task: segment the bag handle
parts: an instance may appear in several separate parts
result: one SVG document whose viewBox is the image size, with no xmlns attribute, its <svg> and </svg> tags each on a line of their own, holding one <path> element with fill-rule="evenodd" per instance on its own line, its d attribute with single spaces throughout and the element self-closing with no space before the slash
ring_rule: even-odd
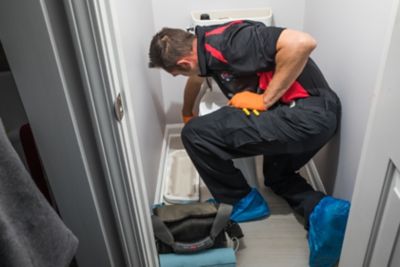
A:
<svg viewBox="0 0 400 267">
<path fill-rule="evenodd" d="M 164 243 L 172 247 L 175 253 L 192 253 L 198 251 L 204 250 L 210 248 L 214 245 L 214 240 L 218 235 L 226 226 L 230 219 L 230 215 L 232 211 L 233 207 L 231 205 L 220 203 L 218 209 L 217 213 L 210 231 L 210 235 L 203 239 L 195 242 L 175 242 L 174 238 L 170 231 L 163 221 L 156 215 L 152 215 L 152 221 L 154 233 L 157 238 Z"/>
</svg>

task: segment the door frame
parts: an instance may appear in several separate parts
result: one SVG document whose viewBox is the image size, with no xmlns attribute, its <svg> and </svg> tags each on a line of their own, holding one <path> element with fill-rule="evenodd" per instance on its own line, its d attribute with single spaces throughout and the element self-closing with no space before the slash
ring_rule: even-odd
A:
<svg viewBox="0 0 400 267">
<path fill-rule="evenodd" d="M 375 145 L 376 140 L 372 139 L 376 132 L 375 128 L 381 102 L 384 92 L 385 79 L 387 62 L 391 59 L 389 53 L 393 45 L 393 36 L 395 33 L 395 27 L 396 19 L 400 14 L 400 0 L 393 0 L 389 23 L 387 29 L 381 61 L 377 80 L 374 93 L 374 98 L 369 118 L 366 136 L 363 143 L 363 148 L 358 171 L 356 181 L 348 223 L 340 261 L 340 266 L 369 266 L 374 246 L 380 226 L 389 186 L 391 182 L 388 178 L 392 177 L 393 171 L 393 164 L 389 163 L 388 169 L 384 170 L 380 168 L 373 174 L 385 176 L 387 179 L 379 179 L 376 175 L 372 181 L 372 175 L 368 172 L 368 168 L 371 164 L 371 160 L 370 156 Z M 390 159 L 384 159 L 385 161 Z M 391 89 L 396 90 L 396 88 Z"/>
<path fill-rule="evenodd" d="M 114 9 L 112 1 L 104 0 L 63 0 L 65 5 L 84 86 L 97 143 L 106 178 L 107 185 L 112 207 L 114 212 L 125 258 L 128 266 L 158 266 L 157 252 L 155 246 L 150 214 L 150 204 L 147 198 L 142 161 L 134 118 L 124 119 L 117 121 L 114 112 L 114 102 L 118 94 L 122 94 L 122 104 L 125 104 L 123 95 L 124 89 L 128 88 L 127 75 L 118 40 L 118 29 L 115 23 Z"/>
</svg>

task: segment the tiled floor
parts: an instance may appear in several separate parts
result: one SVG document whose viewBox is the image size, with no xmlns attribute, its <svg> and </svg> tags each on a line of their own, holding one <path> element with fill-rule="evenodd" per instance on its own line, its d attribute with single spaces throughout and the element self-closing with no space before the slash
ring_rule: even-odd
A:
<svg viewBox="0 0 400 267">
<path fill-rule="evenodd" d="M 309 253 L 307 241 L 307 233 L 303 226 L 302 219 L 295 216 L 291 209 L 286 202 L 263 186 L 259 186 L 259 190 L 269 204 L 271 214 L 268 218 L 254 222 L 242 223 L 241 226 L 245 236 L 241 241 L 241 245 L 237 253 L 237 267 L 304 267 L 308 266 L 308 257 Z M 179 149 L 183 149 L 182 145 L 179 137 L 171 139 L 170 148 L 170 152 Z M 262 185 L 261 164 L 262 158 L 257 156 L 257 171 L 260 185 Z M 204 186 L 200 193 L 203 200 L 211 196 Z"/>
</svg>

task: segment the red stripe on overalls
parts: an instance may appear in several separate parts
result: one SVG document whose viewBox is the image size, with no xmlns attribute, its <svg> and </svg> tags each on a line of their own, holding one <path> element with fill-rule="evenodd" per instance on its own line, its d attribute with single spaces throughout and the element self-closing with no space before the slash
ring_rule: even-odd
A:
<svg viewBox="0 0 400 267">
<path fill-rule="evenodd" d="M 238 21 L 234 21 L 224 26 L 219 27 L 214 29 L 210 31 L 205 33 L 206 38 L 207 37 L 211 35 L 218 35 L 224 32 L 226 28 L 227 28 L 235 24 L 239 24 L 243 22 L 242 20 L 236 20 Z"/>
<path fill-rule="evenodd" d="M 280 99 L 282 102 L 287 104 L 296 99 L 301 98 L 305 98 L 309 96 L 309 94 L 299 82 L 295 81 Z M 259 79 L 259 88 L 263 90 L 266 90 L 273 76 L 273 72 L 271 70 L 270 72 L 266 72 L 258 73 Z"/>
<path fill-rule="evenodd" d="M 213 57 L 226 64 L 228 64 L 228 62 L 220 51 L 209 44 L 205 43 L 205 50 L 210 53 Z M 219 35 L 223 33 L 227 28 L 233 25 L 242 23 L 244 21 L 240 20 L 236 20 L 238 21 L 234 21 L 224 26 L 219 27 L 214 29 L 210 31 L 205 33 L 206 38 L 207 37 L 215 35 Z"/>
<path fill-rule="evenodd" d="M 206 43 L 205 46 L 205 50 L 208 52 L 215 58 L 222 62 L 227 64 L 228 62 L 224 57 L 220 51 L 210 45 Z"/>
</svg>

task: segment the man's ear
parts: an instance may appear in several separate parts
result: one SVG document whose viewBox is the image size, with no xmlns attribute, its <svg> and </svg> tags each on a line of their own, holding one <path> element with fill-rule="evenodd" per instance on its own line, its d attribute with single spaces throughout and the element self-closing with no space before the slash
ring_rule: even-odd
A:
<svg viewBox="0 0 400 267">
<path fill-rule="evenodd" d="M 183 69 L 187 70 L 191 69 L 192 63 L 189 59 L 185 58 L 183 58 L 177 61 L 177 65 Z"/>
</svg>

